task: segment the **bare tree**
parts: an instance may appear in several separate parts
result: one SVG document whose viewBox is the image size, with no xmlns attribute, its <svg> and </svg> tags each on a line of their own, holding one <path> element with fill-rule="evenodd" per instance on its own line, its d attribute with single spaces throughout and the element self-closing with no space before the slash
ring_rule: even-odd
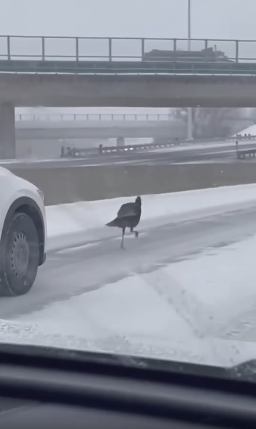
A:
<svg viewBox="0 0 256 429">
<path fill-rule="evenodd" d="M 243 116 L 243 109 L 221 108 L 204 108 L 198 107 L 196 108 L 192 108 L 193 134 L 194 138 L 204 138 L 225 137 L 232 134 L 233 130 L 234 122 L 242 120 Z M 187 109 L 180 108 L 174 110 L 174 116 L 179 119 L 182 119 L 185 123 L 187 120 Z"/>
</svg>

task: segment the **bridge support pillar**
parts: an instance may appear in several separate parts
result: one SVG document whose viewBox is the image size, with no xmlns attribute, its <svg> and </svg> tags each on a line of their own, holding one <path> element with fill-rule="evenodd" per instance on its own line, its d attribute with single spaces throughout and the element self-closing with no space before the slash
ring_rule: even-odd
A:
<svg viewBox="0 0 256 429">
<path fill-rule="evenodd" d="M 2 103 L 0 106 L 0 159 L 12 159 L 16 157 L 15 138 L 15 106 L 10 103 Z"/>
</svg>

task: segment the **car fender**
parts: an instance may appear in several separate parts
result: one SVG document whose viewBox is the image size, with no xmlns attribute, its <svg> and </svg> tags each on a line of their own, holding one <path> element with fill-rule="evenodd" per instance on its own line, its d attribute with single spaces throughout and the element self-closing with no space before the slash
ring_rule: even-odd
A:
<svg viewBox="0 0 256 429">
<path fill-rule="evenodd" d="M 44 248 L 46 244 L 46 237 L 47 233 L 46 228 L 46 224 L 45 209 L 42 197 L 40 195 L 36 186 L 29 182 L 13 174 L 6 169 L 7 173 L 3 174 L 2 169 L 0 171 L 0 240 L 1 240 L 5 223 L 9 217 L 11 217 L 16 210 L 22 205 L 27 204 L 35 209 L 40 217 L 42 221 L 44 229 L 43 233 L 44 237 Z"/>
</svg>

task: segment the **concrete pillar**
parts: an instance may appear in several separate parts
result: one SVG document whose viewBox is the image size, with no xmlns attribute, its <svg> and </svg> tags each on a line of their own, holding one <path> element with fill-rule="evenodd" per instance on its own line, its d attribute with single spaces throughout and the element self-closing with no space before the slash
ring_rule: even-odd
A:
<svg viewBox="0 0 256 429">
<path fill-rule="evenodd" d="M 10 103 L 2 103 L 0 106 L 0 159 L 12 159 L 16 157 L 15 142 L 15 107 Z"/>
</svg>

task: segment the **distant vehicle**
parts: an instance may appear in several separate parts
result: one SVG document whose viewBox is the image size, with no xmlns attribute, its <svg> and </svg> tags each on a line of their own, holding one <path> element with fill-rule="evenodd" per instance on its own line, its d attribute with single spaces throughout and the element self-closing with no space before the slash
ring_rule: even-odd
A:
<svg viewBox="0 0 256 429">
<path fill-rule="evenodd" d="M 215 49 L 211 47 L 200 51 L 178 50 L 162 50 L 154 49 L 144 54 L 143 60 L 145 61 L 180 62 L 233 62 L 227 58 L 224 52 Z"/>
<path fill-rule="evenodd" d="M 46 258 L 45 248 L 46 244 L 46 223 L 44 201 L 43 193 L 35 186 L 31 183 L 17 176 L 5 168 L 0 167 L 0 295 L 5 296 L 16 296 L 26 294 L 31 288 L 35 280 L 39 266 L 43 264 Z"/>
</svg>

